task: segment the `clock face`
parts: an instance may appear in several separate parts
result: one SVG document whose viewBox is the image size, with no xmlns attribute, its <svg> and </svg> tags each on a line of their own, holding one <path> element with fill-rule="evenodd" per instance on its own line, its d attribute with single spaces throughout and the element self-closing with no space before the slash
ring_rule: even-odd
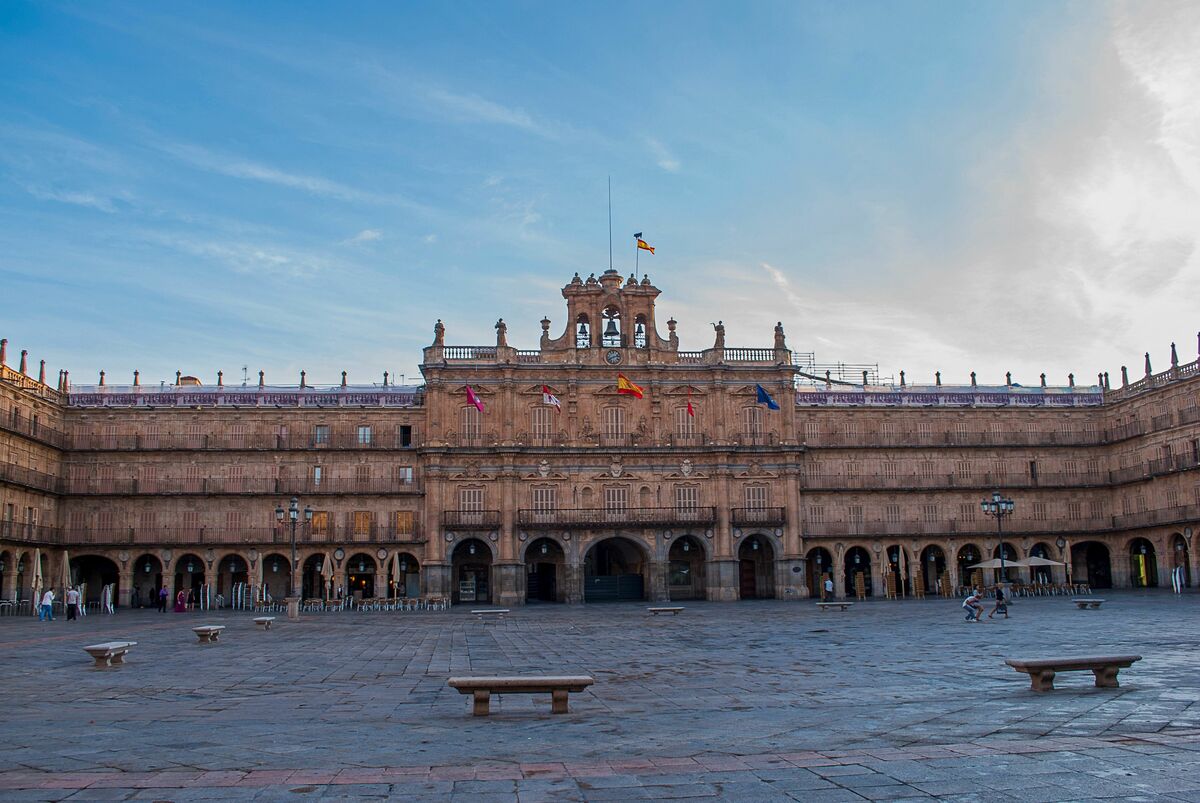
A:
<svg viewBox="0 0 1200 803">
<path fill-rule="evenodd" d="M 605 356 L 607 362 L 614 365 L 620 363 L 621 359 L 621 353 L 616 350 L 608 350 Z"/>
</svg>

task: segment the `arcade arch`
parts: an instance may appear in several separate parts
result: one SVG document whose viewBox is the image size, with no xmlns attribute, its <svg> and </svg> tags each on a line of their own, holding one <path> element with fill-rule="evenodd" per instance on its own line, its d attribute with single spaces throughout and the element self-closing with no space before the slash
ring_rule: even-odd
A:
<svg viewBox="0 0 1200 803">
<path fill-rule="evenodd" d="M 860 546 L 854 546 L 847 551 L 845 557 L 844 580 L 847 596 L 858 594 L 860 587 L 859 582 L 861 578 L 861 593 L 866 596 L 872 596 L 871 556 L 867 549 Z"/>
<path fill-rule="evenodd" d="M 810 597 L 824 599 L 826 595 L 824 584 L 826 578 L 832 579 L 834 568 L 832 554 L 823 547 L 816 547 L 808 551 L 806 558 L 806 580 Z"/>
<path fill-rule="evenodd" d="M 769 539 L 758 533 L 746 537 L 741 543 L 738 550 L 739 564 L 739 599 L 774 598 L 774 581 L 775 551 Z"/>
<path fill-rule="evenodd" d="M 157 607 L 159 589 L 163 588 L 163 565 L 159 558 L 149 553 L 144 553 L 136 558 L 133 564 L 133 578 L 131 596 L 131 606 L 134 592 L 136 593 L 137 605 L 144 607 Z"/>
<path fill-rule="evenodd" d="M 112 585 L 112 605 L 117 605 L 119 597 L 119 569 L 116 563 L 108 558 L 96 555 L 81 555 L 70 559 L 70 578 L 73 585 L 82 586 L 84 603 L 102 602 L 102 593 L 105 586 Z M 47 586 L 56 585 L 47 578 Z"/>
<path fill-rule="evenodd" d="M 1096 541 L 1085 541 L 1071 545 L 1071 579 L 1076 582 L 1084 581 L 1093 589 L 1112 587 L 1112 571 L 1109 550 L 1104 544 Z"/>
<path fill-rule="evenodd" d="M 595 602 L 646 599 L 646 588 L 650 585 L 648 558 L 644 547 L 632 540 L 624 537 L 612 537 L 599 540 L 588 549 L 584 562 L 584 602 Z"/>
<path fill-rule="evenodd" d="M 477 538 L 468 538 L 457 544 L 452 552 L 452 600 L 455 604 L 462 603 L 492 603 L 492 571 L 493 553 L 487 543 Z"/>
<path fill-rule="evenodd" d="M 683 535 L 673 541 L 668 552 L 667 588 L 669 600 L 705 599 L 706 594 L 705 559 L 705 550 L 703 542 L 693 535 Z"/>
<path fill-rule="evenodd" d="M 942 594 L 942 578 L 946 574 L 947 566 L 946 555 L 942 548 L 936 545 L 928 545 L 920 552 L 920 565 L 919 570 L 921 574 L 926 592 L 932 594 Z"/>
<path fill-rule="evenodd" d="M 565 553 L 557 541 L 548 537 L 540 537 L 527 544 L 524 551 L 524 558 L 526 569 L 526 600 L 533 602 L 565 602 L 567 586 Z"/>
<path fill-rule="evenodd" d="M 374 557 L 366 553 L 361 552 L 353 555 L 346 561 L 345 569 L 346 573 L 346 596 L 360 601 L 378 596 L 384 583 L 377 583 L 378 567 Z"/>
<path fill-rule="evenodd" d="M 1148 539 L 1139 537 L 1129 542 L 1130 583 L 1133 588 L 1152 588 L 1158 586 L 1157 556 L 1154 545 Z"/>
</svg>

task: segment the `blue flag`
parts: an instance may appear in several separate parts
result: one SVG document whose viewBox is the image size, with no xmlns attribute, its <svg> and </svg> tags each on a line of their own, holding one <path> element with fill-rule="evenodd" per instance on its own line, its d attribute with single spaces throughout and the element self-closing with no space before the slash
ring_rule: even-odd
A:
<svg viewBox="0 0 1200 803">
<path fill-rule="evenodd" d="M 779 410 L 780 406 L 771 397 L 761 384 L 757 384 L 756 387 L 757 394 L 756 403 L 764 404 L 771 410 Z"/>
</svg>

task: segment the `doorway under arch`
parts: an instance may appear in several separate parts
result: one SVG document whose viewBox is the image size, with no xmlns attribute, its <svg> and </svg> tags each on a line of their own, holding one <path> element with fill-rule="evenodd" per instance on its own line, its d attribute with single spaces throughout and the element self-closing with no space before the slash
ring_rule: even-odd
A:
<svg viewBox="0 0 1200 803">
<path fill-rule="evenodd" d="M 806 557 L 806 579 L 810 597 L 821 599 L 826 599 L 825 580 L 833 578 L 833 561 L 831 553 L 824 548 L 818 547 L 810 550 Z M 832 596 L 832 590 L 827 596 Z"/>
<path fill-rule="evenodd" d="M 1179 533 L 1174 533 L 1171 539 L 1172 569 L 1175 580 L 1181 587 L 1190 587 L 1192 583 L 1190 564 L 1190 553 L 1186 539 Z"/>
<path fill-rule="evenodd" d="M 217 573 L 216 593 L 224 600 L 224 605 L 232 604 L 234 593 L 234 589 L 237 584 L 243 584 L 248 582 L 248 562 L 238 554 L 226 555 L 218 564 Z"/>
<path fill-rule="evenodd" d="M 356 553 L 349 558 L 346 563 L 346 595 L 353 598 L 357 601 L 377 597 L 377 585 L 376 580 L 378 569 L 375 558 L 365 553 Z"/>
<path fill-rule="evenodd" d="M 525 549 L 526 581 L 526 601 L 531 602 L 565 602 L 566 597 L 565 556 L 561 546 L 551 538 L 543 537 L 530 542 Z"/>
<path fill-rule="evenodd" d="M 1092 589 L 1112 587 L 1112 576 L 1109 550 L 1104 544 L 1094 541 L 1087 541 L 1071 545 L 1071 579 L 1075 582 L 1086 582 Z"/>
<path fill-rule="evenodd" d="M 270 599 L 278 602 L 283 600 L 290 595 L 291 575 L 289 557 L 276 553 L 272 553 L 261 558 L 263 587 L 265 593 L 270 595 Z"/>
<path fill-rule="evenodd" d="M 302 564 L 301 585 L 301 596 L 305 599 L 325 599 L 328 592 L 328 584 L 325 577 L 321 573 L 325 560 L 325 553 L 316 553 L 305 559 Z"/>
<path fill-rule="evenodd" d="M 201 590 L 205 582 L 205 563 L 201 558 L 193 554 L 184 554 L 175 562 L 174 585 L 174 595 L 177 596 L 181 592 L 187 592 L 189 603 L 200 599 Z"/>
<path fill-rule="evenodd" d="M 885 567 L 891 575 L 896 595 L 900 597 L 908 596 L 912 593 L 911 580 L 912 569 L 909 555 L 906 549 L 900 545 L 893 545 L 886 548 L 885 552 L 886 560 Z"/>
<path fill-rule="evenodd" d="M 1006 541 L 995 547 L 993 551 L 993 558 L 999 560 L 1003 551 L 1003 559 L 1006 564 L 1010 564 L 1020 558 L 1017 549 L 1010 543 Z M 1014 573 L 1018 571 L 1019 567 L 1011 567 L 1007 565 L 1003 571 L 998 568 L 993 570 L 994 579 L 998 582 L 1010 582 L 1013 578 Z"/>
<path fill-rule="evenodd" d="M 864 547 L 856 546 L 847 551 L 845 558 L 844 582 L 847 596 L 861 593 L 865 596 L 872 596 L 871 555 Z"/>
<path fill-rule="evenodd" d="M 739 548 L 739 599 L 762 599 L 774 597 L 774 578 L 775 558 L 774 549 L 768 538 L 758 534 L 754 534 L 744 539 Z"/>
<path fill-rule="evenodd" d="M 972 565 L 982 562 L 982 551 L 974 544 L 965 544 L 958 551 L 956 561 L 958 570 L 959 584 L 966 587 L 984 586 L 983 569 L 970 569 Z"/>
<path fill-rule="evenodd" d="M 393 559 L 389 564 L 389 574 L 392 583 L 393 595 L 399 597 L 417 598 L 421 596 L 420 567 L 419 561 L 412 554 L 405 552 L 400 552 L 397 559 Z"/>
<path fill-rule="evenodd" d="M 476 538 L 469 538 L 457 544 L 452 554 L 452 599 L 454 603 L 492 603 L 492 568 L 493 554 L 491 548 L 483 540 Z"/>
<path fill-rule="evenodd" d="M 587 551 L 584 562 L 584 602 L 597 602 L 645 599 L 648 565 L 644 548 L 629 539 L 621 537 L 612 537 L 598 541 Z"/>
<path fill-rule="evenodd" d="M 162 562 L 158 558 L 148 552 L 137 557 L 133 564 L 133 588 L 131 592 L 131 598 L 136 592 L 139 607 L 156 607 L 158 602 L 158 593 L 163 584 Z"/>
<path fill-rule="evenodd" d="M 1152 588 L 1158 586 L 1157 558 L 1154 546 L 1150 541 L 1144 538 L 1135 538 L 1129 544 L 1130 576 L 1130 581 L 1133 588 Z"/>
<path fill-rule="evenodd" d="M 118 604 L 119 594 L 119 570 L 116 563 L 105 557 L 93 555 L 85 555 L 71 558 L 71 582 L 75 585 L 84 585 L 84 602 L 100 602 L 103 588 L 107 585 L 113 585 L 111 600 L 114 606 Z M 46 587 L 51 587 L 49 581 Z"/>
<path fill-rule="evenodd" d="M 706 595 L 705 574 L 705 552 L 703 542 L 695 536 L 685 535 L 675 539 L 668 552 L 668 596 L 670 600 L 704 599 Z"/>
<path fill-rule="evenodd" d="M 946 557 L 944 552 L 939 546 L 931 545 L 924 548 L 920 555 L 920 570 L 926 593 L 942 595 L 942 579 L 946 572 Z"/>
</svg>

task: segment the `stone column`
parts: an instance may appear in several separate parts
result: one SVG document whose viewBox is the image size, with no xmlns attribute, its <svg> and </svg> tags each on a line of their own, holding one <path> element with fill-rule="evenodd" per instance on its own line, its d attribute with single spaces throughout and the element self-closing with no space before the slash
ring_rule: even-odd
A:
<svg viewBox="0 0 1200 803">
<path fill-rule="evenodd" d="M 713 568 L 712 600 L 721 601 L 733 601 L 739 599 L 740 593 L 736 557 L 733 553 L 729 505 L 717 505 L 716 511 L 717 519 L 712 543 L 713 557 L 711 564 Z M 718 482 L 719 494 L 718 499 L 730 500 L 728 476 L 723 473 Z"/>
<path fill-rule="evenodd" d="M 775 561 L 775 594 L 776 598 L 788 600 L 798 600 L 808 597 L 805 569 L 805 560 L 801 558 L 785 558 Z"/>
<path fill-rule="evenodd" d="M 520 592 L 523 585 L 523 574 L 524 564 L 510 560 L 493 564 L 493 597 L 495 604 L 507 607 L 521 605 L 525 603 L 524 594 Z"/>
<path fill-rule="evenodd" d="M 584 600 L 584 566 L 580 563 L 571 561 L 569 554 L 565 559 L 563 569 L 564 597 L 566 604 L 582 604 Z"/>
<path fill-rule="evenodd" d="M 452 587 L 451 580 L 452 568 L 450 564 L 439 560 L 426 562 L 421 568 L 422 580 L 421 586 L 424 593 L 428 595 L 451 597 L 452 593 Z"/>
<path fill-rule="evenodd" d="M 845 586 L 845 576 L 844 551 L 838 551 L 835 546 L 830 550 L 832 554 L 832 565 L 828 568 L 832 575 L 834 586 L 834 597 L 838 599 L 844 599 L 847 595 L 847 590 Z M 822 582 L 819 578 L 817 582 Z"/>
<path fill-rule="evenodd" d="M 118 580 L 118 597 L 114 602 L 119 607 L 129 607 L 135 580 L 135 568 L 127 562 L 119 569 Z"/>
<path fill-rule="evenodd" d="M 663 602 L 669 600 L 668 583 L 668 561 L 654 558 L 648 562 L 649 587 L 645 589 L 647 601 L 654 602 Z"/>
</svg>

